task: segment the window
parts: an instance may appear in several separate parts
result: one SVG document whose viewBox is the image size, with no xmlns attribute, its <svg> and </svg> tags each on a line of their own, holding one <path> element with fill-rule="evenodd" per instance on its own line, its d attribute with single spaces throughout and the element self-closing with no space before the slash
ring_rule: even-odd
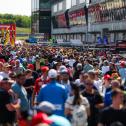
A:
<svg viewBox="0 0 126 126">
<path fill-rule="evenodd" d="M 55 4 L 53 8 L 53 11 L 56 12 L 57 12 L 58 8 L 57 4 Z"/>
<path fill-rule="evenodd" d="M 66 9 L 70 9 L 71 7 L 71 0 L 66 0 Z"/>
<path fill-rule="evenodd" d="M 74 6 L 78 3 L 77 2 L 76 0 L 72 0 L 72 6 Z"/>
<path fill-rule="evenodd" d="M 85 0 L 79 0 L 79 2 L 80 4 L 85 2 Z"/>
<path fill-rule="evenodd" d="M 59 11 L 63 10 L 63 2 L 60 2 L 59 5 Z"/>
</svg>

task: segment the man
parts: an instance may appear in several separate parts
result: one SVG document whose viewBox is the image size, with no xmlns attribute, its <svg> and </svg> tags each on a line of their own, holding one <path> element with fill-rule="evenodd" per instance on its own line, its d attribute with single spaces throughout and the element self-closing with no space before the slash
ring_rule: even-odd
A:
<svg viewBox="0 0 126 126">
<path fill-rule="evenodd" d="M 48 75 L 50 79 L 50 83 L 41 88 L 40 92 L 39 93 L 37 98 L 37 102 L 39 103 L 43 101 L 48 101 L 52 103 L 56 108 L 55 114 L 62 116 L 64 116 L 64 105 L 67 98 L 67 92 L 64 86 L 56 82 L 57 75 L 57 71 L 53 69 L 51 69 L 48 74 Z"/>
<path fill-rule="evenodd" d="M 1 84 L 0 91 L 0 126 L 5 126 L 10 125 L 8 126 L 13 126 L 13 125 L 16 120 L 15 121 L 16 117 L 16 111 L 15 113 L 16 109 L 20 108 L 19 107 L 19 102 L 16 102 L 15 104 L 11 102 L 12 97 L 11 97 L 9 93 L 8 93 L 11 88 L 11 84 L 14 82 L 8 79 L 9 78 L 4 78 L 0 83 L 1 83 L 0 86 Z"/>
<path fill-rule="evenodd" d="M 19 118 L 22 116 L 20 115 L 24 116 L 22 115 L 26 115 L 29 108 L 28 99 L 27 98 L 27 94 L 26 90 L 23 85 L 25 82 L 25 75 L 21 73 L 17 75 L 16 78 L 16 84 L 15 82 L 12 86 L 12 90 L 16 93 L 18 97 L 21 101 L 20 106 L 20 111 Z"/>
<path fill-rule="evenodd" d="M 117 122 L 117 121 L 121 123 L 125 126 L 126 126 L 126 118 L 125 120 L 126 114 L 126 110 L 124 109 L 123 108 L 123 101 L 124 95 L 123 93 L 120 89 L 116 88 L 118 89 L 114 89 L 111 94 L 112 94 L 112 105 L 104 109 L 103 110 L 100 115 L 99 117 L 99 121 L 98 126 L 110 126 L 112 123 Z"/>
<path fill-rule="evenodd" d="M 69 96 L 71 93 L 71 87 L 69 77 L 69 73 L 67 69 L 65 69 L 60 72 L 61 78 L 61 84 L 65 86 L 67 93 Z"/>
<path fill-rule="evenodd" d="M 41 102 L 36 108 L 38 112 L 33 118 L 32 120 L 32 124 L 36 123 L 36 121 L 42 124 L 43 123 L 45 122 L 45 124 L 50 124 L 50 126 L 71 126 L 70 122 L 65 118 L 54 114 L 55 109 L 54 105 L 49 102 L 43 101 L 45 102 Z M 43 117 L 44 114 L 48 114 L 46 115 L 45 115 L 45 118 L 43 118 L 44 116 Z M 47 117 L 48 116 L 48 119 Z"/>
<path fill-rule="evenodd" d="M 88 126 L 96 126 L 97 124 L 97 116 L 99 113 L 99 108 L 100 110 L 103 106 L 103 103 L 102 98 L 99 93 L 99 92 L 94 89 L 94 81 L 88 78 L 85 82 L 85 88 L 83 92 L 82 91 L 82 95 L 88 99 L 90 105 L 90 109 L 91 115 L 89 117 L 88 122 Z"/>
</svg>

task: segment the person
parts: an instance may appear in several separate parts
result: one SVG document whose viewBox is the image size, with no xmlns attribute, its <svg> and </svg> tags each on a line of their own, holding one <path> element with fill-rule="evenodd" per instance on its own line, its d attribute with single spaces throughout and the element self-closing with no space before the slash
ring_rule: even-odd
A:
<svg viewBox="0 0 126 126">
<path fill-rule="evenodd" d="M 38 94 L 41 88 L 41 86 L 42 86 L 49 83 L 50 79 L 49 80 L 48 74 L 49 68 L 46 66 L 42 66 L 41 69 L 42 73 L 41 77 L 37 78 L 34 85 L 34 88 L 32 96 L 32 105 L 36 104 L 34 103 L 35 99 L 35 98 Z"/>
<path fill-rule="evenodd" d="M 112 90 L 117 89 L 115 88 L 120 88 L 120 82 L 116 80 L 112 80 L 111 85 L 111 90 L 105 93 L 104 102 L 105 107 L 106 106 L 110 106 L 112 103 L 112 99 L 111 94 L 112 96 Z"/>
<path fill-rule="evenodd" d="M 19 102 L 14 103 L 12 102 L 12 98 L 10 94 L 9 93 L 10 88 L 11 90 L 11 86 L 13 82 L 14 81 L 7 79 L 9 78 L 3 78 L 3 79 L 0 83 L 1 83 L 0 86 L 1 84 L 0 91 L 0 126 L 5 126 L 9 125 L 10 126 L 14 126 L 14 124 L 16 121 L 16 110 L 19 109 L 20 105 L 19 106 Z"/>
<path fill-rule="evenodd" d="M 91 113 L 88 119 L 88 126 L 96 126 L 97 124 L 98 117 L 97 119 L 97 117 L 99 113 L 99 109 L 103 108 L 104 107 L 103 102 L 103 100 L 101 96 L 98 91 L 96 91 L 93 87 L 93 83 L 94 85 L 93 79 L 92 81 L 89 77 L 85 82 L 85 88 L 83 92 L 82 90 L 82 96 L 86 97 L 88 99 L 90 106 L 90 111 Z"/>
<path fill-rule="evenodd" d="M 89 70 L 93 70 L 94 68 L 92 64 L 91 66 L 91 61 L 90 60 L 86 60 L 85 63 L 84 68 L 83 66 L 83 70 L 86 74 Z"/>
<path fill-rule="evenodd" d="M 69 73 L 67 69 L 63 69 L 60 73 L 61 77 L 61 84 L 64 85 L 67 91 L 68 97 L 71 93 L 71 87 L 69 77 Z"/>
<path fill-rule="evenodd" d="M 17 74 L 16 78 L 16 82 L 12 85 L 12 89 L 14 92 L 15 93 L 16 93 L 18 97 L 21 101 L 20 106 L 20 112 L 18 112 L 18 116 L 20 116 L 17 118 L 20 118 L 24 116 L 25 115 L 27 115 L 27 111 L 29 110 L 29 105 L 27 97 L 27 92 L 23 85 L 25 82 L 25 75 L 22 73 L 18 74 Z"/>
<path fill-rule="evenodd" d="M 86 98 L 81 95 L 80 96 L 79 90 L 79 86 L 77 84 L 73 84 L 71 85 L 72 89 L 73 96 L 68 97 L 68 98 L 65 104 L 65 114 L 68 116 L 72 116 L 72 119 L 71 119 L 73 126 L 80 126 L 79 124 L 86 126 L 88 125 L 87 119 L 90 114 L 90 106 L 88 102 L 87 98 Z M 81 114 L 81 118 L 80 116 Z"/>
<path fill-rule="evenodd" d="M 103 65 L 101 69 L 102 69 L 102 73 L 103 75 L 106 74 L 109 70 L 110 72 L 110 68 L 109 63 L 106 59 L 103 63 Z"/>
<path fill-rule="evenodd" d="M 32 95 L 34 87 L 34 79 L 32 75 L 32 71 L 29 69 L 28 68 L 25 72 L 26 79 L 24 85 L 25 88 L 27 92 L 27 96 L 31 107 L 31 105 Z"/>
<path fill-rule="evenodd" d="M 123 101 L 124 95 L 123 91 L 117 88 L 113 90 L 112 93 L 112 105 L 102 110 L 99 116 L 99 119 L 98 126 L 109 126 L 113 123 L 118 121 L 119 122 L 123 124 L 125 126 L 126 124 L 126 118 L 125 120 L 126 115 L 126 111 L 123 107 Z"/>
<path fill-rule="evenodd" d="M 38 117 L 39 119 L 39 123 L 44 124 L 42 123 L 49 124 L 51 125 L 49 126 L 71 126 L 70 122 L 64 117 L 60 116 L 54 114 L 56 108 L 55 107 L 52 103 L 45 101 L 43 102 L 41 102 L 38 106 L 33 109 L 36 109 L 37 110 L 37 114 L 33 117 L 32 123 L 33 125 L 33 122 L 36 122 L 35 120 L 38 120 Z M 42 116 L 38 116 L 42 114 L 46 115 L 45 116 L 44 120 Z M 37 118 L 34 118 L 35 117 Z M 37 122 L 38 123 L 38 121 Z"/>
<path fill-rule="evenodd" d="M 48 101 L 52 103 L 56 108 L 55 114 L 62 116 L 64 116 L 64 105 L 67 98 L 67 93 L 66 88 L 62 85 L 56 82 L 57 75 L 57 71 L 53 69 L 51 69 L 48 73 L 48 75 L 50 79 L 50 83 L 41 88 L 37 98 L 37 102 L 39 103 L 43 101 Z"/>
</svg>

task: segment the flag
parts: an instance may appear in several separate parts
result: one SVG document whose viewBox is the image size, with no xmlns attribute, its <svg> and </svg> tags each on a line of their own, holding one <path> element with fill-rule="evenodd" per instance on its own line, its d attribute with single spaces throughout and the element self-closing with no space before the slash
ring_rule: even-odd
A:
<svg viewBox="0 0 126 126">
<path fill-rule="evenodd" d="M 13 32 L 15 32 L 13 27 L 12 26 L 12 30 L 11 43 L 10 42 L 11 46 L 15 46 L 15 33 Z"/>
<path fill-rule="evenodd" d="M 10 36 L 9 29 L 7 28 L 5 36 L 4 45 L 7 45 L 10 39 Z"/>
</svg>

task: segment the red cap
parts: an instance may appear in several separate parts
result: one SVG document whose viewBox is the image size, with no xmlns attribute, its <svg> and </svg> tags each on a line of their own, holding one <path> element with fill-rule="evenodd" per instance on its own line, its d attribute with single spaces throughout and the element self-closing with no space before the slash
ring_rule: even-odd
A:
<svg viewBox="0 0 126 126">
<path fill-rule="evenodd" d="M 111 77 L 108 73 L 107 75 L 104 75 L 104 79 L 107 80 L 111 79 Z"/>
<path fill-rule="evenodd" d="M 50 70 L 49 69 L 47 66 L 42 66 L 41 69 L 42 72 L 44 73 Z"/>
<path fill-rule="evenodd" d="M 34 65 L 32 64 L 28 64 L 27 66 L 27 70 L 28 69 L 34 70 Z"/>
<path fill-rule="evenodd" d="M 124 61 L 121 61 L 120 64 L 121 67 L 124 67 L 126 65 Z"/>
<path fill-rule="evenodd" d="M 53 121 L 47 118 L 49 117 L 44 113 L 40 112 L 36 114 L 32 119 L 32 126 L 36 126 L 36 125 L 41 123 L 48 124 L 49 124 L 49 125 L 53 123 Z"/>
</svg>

